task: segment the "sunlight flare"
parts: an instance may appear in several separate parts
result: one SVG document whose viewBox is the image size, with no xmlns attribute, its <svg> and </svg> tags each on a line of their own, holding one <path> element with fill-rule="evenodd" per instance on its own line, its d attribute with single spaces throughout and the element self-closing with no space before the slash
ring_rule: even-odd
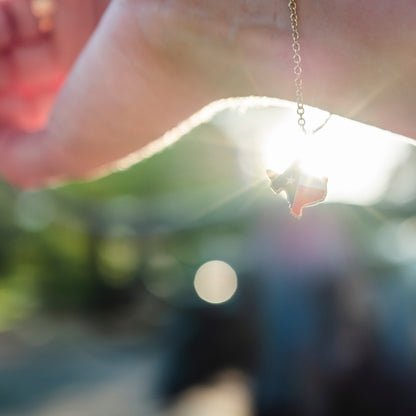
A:
<svg viewBox="0 0 416 416">
<path fill-rule="evenodd" d="M 277 124 L 265 140 L 262 153 L 264 167 L 282 173 L 293 161 L 297 160 L 305 172 L 315 176 L 324 176 L 328 178 L 328 201 L 338 201 L 366 205 L 375 202 L 385 190 L 392 173 L 396 166 L 405 159 L 411 147 L 401 138 L 393 133 L 337 116 L 332 116 L 330 120 L 325 127 L 314 135 L 306 135 L 302 133 L 294 120 L 283 120 Z M 322 111 L 308 107 L 308 112 L 311 121 L 324 119 Z"/>
</svg>

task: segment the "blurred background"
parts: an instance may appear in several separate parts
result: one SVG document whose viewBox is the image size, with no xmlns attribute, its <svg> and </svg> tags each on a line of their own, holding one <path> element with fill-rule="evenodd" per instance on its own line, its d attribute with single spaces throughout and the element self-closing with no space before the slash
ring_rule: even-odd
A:
<svg viewBox="0 0 416 416">
<path fill-rule="evenodd" d="M 22 193 L 2 183 L 0 191 L 0 415 L 36 416 L 118 415 L 269 416 L 415 415 L 416 283 L 416 151 L 406 140 L 390 133 L 333 116 L 312 142 L 306 144 L 306 164 L 328 176 L 328 202 L 306 209 L 300 221 L 290 216 L 284 196 L 272 194 L 264 168 L 271 167 L 282 173 L 298 150 L 295 111 L 277 100 L 219 109 L 213 117 L 190 131 L 169 148 L 137 164 L 96 181 L 68 184 L 60 188 Z M 309 108 L 317 125 L 328 116 Z"/>
</svg>

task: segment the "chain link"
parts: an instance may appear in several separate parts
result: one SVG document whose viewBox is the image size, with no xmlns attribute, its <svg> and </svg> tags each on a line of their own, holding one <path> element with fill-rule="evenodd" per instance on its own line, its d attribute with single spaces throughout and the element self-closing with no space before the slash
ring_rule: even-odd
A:
<svg viewBox="0 0 416 416">
<path fill-rule="evenodd" d="M 299 40 L 300 36 L 298 28 L 298 18 L 296 0 L 289 0 L 288 6 L 290 13 L 290 18 L 292 33 L 292 38 L 293 42 L 292 44 L 294 69 L 293 70 L 295 77 L 294 82 L 296 90 L 297 108 L 298 119 L 298 123 L 304 133 L 306 133 L 305 126 L 306 122 L 304 118 L 303 89 L 303 83 L 301 61 L 300 49 L 301 49 Z"/>
</svg>

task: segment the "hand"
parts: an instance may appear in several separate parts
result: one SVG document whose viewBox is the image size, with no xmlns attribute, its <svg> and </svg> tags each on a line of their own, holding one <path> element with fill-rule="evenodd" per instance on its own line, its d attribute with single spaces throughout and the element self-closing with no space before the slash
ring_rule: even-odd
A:
<svg viewBox="0 0 416 416">
<path fill-rule="evenodd" d="M 44 35 L 39 31 L 37 19 L 32 15 L 29 0 L 0 0 L 0 126 L 12 125 L 27 130 L 34 130 L 44 127 L 55 96 L 75 59 L 93 31 L 107 2 L 96 0 L 60 0 L 53 17 L 54 27 L 50 35 Z"/>
<path fill-rule="evenodd" d="M 0 150 L 0 169 L 8 180 L 21 186 L 38 186 L 53 180 L 82 177 L 144 146 L 213 100 L 234 95 L 270 95 L 293 100 L 293 76 L 290 58 L 290 33 L 286 0 L 232 0 L 225 2 L 196 2 L 192 0 L 114 0 L 102 22 L 70 73 L 54 105 L 45 130 L 29 135 L 3 129 Z M 401 0 L 392 4 L 391 0 L 380 0 L 363 4 L 342 0 L 323 0 L 319 2 L 299 2 L 300 26 L 301 30 L 305 102 L 334 112 L 410 136 L 416 137 L 416 122 L 413 116 L 416 96 L 416 59 L 411 52 L 416 38 L 416 29 L 413 23 L 416 13 L 416 3 L 412 0 Z"/>
</svg>

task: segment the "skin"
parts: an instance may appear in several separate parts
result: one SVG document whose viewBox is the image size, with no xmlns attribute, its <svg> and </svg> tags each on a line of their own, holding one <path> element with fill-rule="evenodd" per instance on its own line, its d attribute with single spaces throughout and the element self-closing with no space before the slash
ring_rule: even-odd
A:
<svg viewBox="0 0 416 416">
<path fill-rule="evenodd" d="M 8 41 L 5 18 L 0 15 L 0 75 L 0 103 L 0 172 L 11 183 L 26 188 L 42 186 L 67 179 L 85 178 L 144 146 L 214 100 L 232 96 L 264 95 L 293 100 L 294 87 L 290 48 L 291 42 L 287 0 L 232 0 L 226 1 L 186 0 L 113 0 L 98 27 L 94 30 L 107 3 L 102 0 L 56 0 L 58 5 L 53 35 L 39 38 L 33 17 L 22 18 L 17 38 Z M 416 36 L 416 3 L 412 0 L 326 0 L 314 1 L 298 0 L 300 22 L 305 103 L 414 138 L 416 134 L 416 56 L 413 52 Z M 12 0 L 18 2 L 29 4 L 27 0 Z"/>
</svg>

